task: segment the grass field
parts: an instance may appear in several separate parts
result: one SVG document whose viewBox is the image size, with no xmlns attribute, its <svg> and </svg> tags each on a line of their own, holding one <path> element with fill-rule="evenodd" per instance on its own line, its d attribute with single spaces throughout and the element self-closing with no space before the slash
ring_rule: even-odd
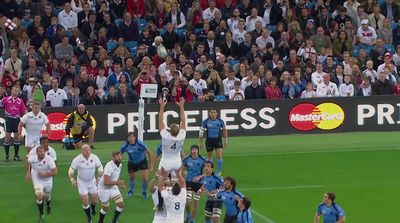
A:
<svg viewBox="0 0 400 223">
<path fill-rule="evenodd" d="M 337 196 L 337 203 L 343 207 L 347 216 L 347 222 L 356 223 L 371 223 L 375 222 L 386 223 L 398 222 L 398 206 L 400 183 L 400 140 L 396 131 L 386 133 L 360 133 L 250 137 L 231 137 L 224 158 L 223 176 L 234 176 L 237 180 L 239 190 L 252 199 L 253 215 L 256 223 L 304 223 L 311 222 L 317 206 L 321 201 L 324 191 L 334 191 Z M 0 160 L 0 223 L 24 223 L 35 222 L 37 218 L 37 210 L 33 197 L 33 189 L 30 183 L 24 181 L 24 169 L 22 161 L 6 163 Z M 59 175 L 55 177 L 52 198 L 53 213 L 45 218 L 47 223 L 85 223 L 85 218 L 76 189 L 71 187 L 67 175 L 67 170 L 72 159 L 80 151 L 62 151 L 59 145 L 53 145 L 58 153 L 58 161 Z M 138 195 L 126 200 L 126 207 L 119 222 L 151 222 L 153 213 L 151 200 L 145 200 Z M 96 148 L 93 152 L 98 155 L 104 163 L 109 160 L 111 151 L 119 148 L 120 142 L 96 143 Z M 196 222 L 204 222 L 203 217 L 204 199 L 202 197 L 201 210 Z M 127 179 L 126 162 L 123 162 L 122 178 Z M 146 141 L 150 148 L 154 149 L 159 141 Z M 185 141 L 186 148 L 197 141 L 194 138 Z M 106 221 L 111 221 L 114 204 L 107 216 Z M 140 193 L 140 181 L 136 182 L 136 191 Z"/>
</svg>

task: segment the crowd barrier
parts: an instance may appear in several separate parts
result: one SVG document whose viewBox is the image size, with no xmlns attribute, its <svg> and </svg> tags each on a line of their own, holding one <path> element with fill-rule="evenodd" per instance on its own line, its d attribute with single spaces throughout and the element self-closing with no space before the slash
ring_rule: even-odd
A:
<svg viewBox="0 0 400 223">
<path fill-rule="evenodd" d="M 251 136 L 307 133 L 331 133 L 365 131 L 393 131 L 400 130 L 400 96 L 373 96 L 371 97 L 362 97 L 311 99 L 281 100 L 263 100 L 224 102 L 189 103 L 185 105 L 187 124 L 187 137 L 198 137 L 199 128 L 203 119 L 207 118 L 209 109 L 214 108 L 219 112 L 219 116 L 225 121 L 230 136 Z M 137 132 L 138 120 L 138 104 L 130 104 L 126 105 L 98 106 L 87 106 L 94 119 L 96 131 L 95 141 L 124 140 L 129 130 Z M 46 108 L 42 110 L 48 115 L 51 126 L 50 139 L 55 141 L 60 140 L 65 136 L 64 130 L 68 114 L 76 108 L 70 107 L 61 108 Z M 144 139 L 159 139 L 158 120 L 159 104 L 145 104 Z M 178 106 L 172 103 L 167 105 L 165 115 L 167 125 L 178 121 Z M 4 138 L 4 108 L 0 112 L 0 140 Z"/>
</svg>

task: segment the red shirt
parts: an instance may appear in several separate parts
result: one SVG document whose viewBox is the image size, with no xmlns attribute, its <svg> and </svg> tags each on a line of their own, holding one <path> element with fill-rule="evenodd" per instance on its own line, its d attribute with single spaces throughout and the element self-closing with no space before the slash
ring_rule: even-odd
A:
<svg viewBox="0 0 400 223">
<path fill-rule="evenodd" d="M 177 95 L 174 97 L 174 101 L 177 102 L 179 102 L 183 92 L 181 87 L 179 86 L 180 87 L 176 87 L 176 91 Z M 185 96 L 186 102 L 193 102 L 193 96 L 191 92 L 187 86 L 185 93 L 187 94 Z"/>
<path fill-rule="evenodd" d="M 145 78 L 147 79 L 140 78 L 137 85 L 135 89 L 140 96 L 141 86 L 143 84 L 151 84 L 151 79 L 149 78 Z"/>
<path fill-rule="evenodd" d="M 86 71 L 87 73 L 90 77 L 90 79 L 94 80 L 98 75 L 99 72 L 97 67 L 93 68 L 92 66 L 88 65 L 86 65 Z"/>
<path fill-rule="evenodd" d="M 280 88 L 277 86 L 273 87 L 270 85 L 268 85 L 265 89 L 265 95 L 267 99 L 278 99 L 282 98 L 282 94 Z"/>
<path fill-rule="evenodd" d="M 145 13 L 144 0 L 128 0 L 127 3 L 127 10 L 132 16 L 136 15 L 140 15 L 140 17 L 144 17 Z"/>
</svg>

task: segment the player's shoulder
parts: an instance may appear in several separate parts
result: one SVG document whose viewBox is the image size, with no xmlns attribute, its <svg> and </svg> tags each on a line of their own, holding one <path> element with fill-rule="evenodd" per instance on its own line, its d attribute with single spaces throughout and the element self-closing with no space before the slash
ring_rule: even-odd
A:
<svg viewBox="0 0 400 223">
<path fill-rule="evenodd" d="M 189 155 L 185 157 L 182 161 L 184 162 L 188 162 L 191 158 L 191 156 Z"/>
<path fill-rule="evenodd" d="M 137 140 L 137 144 L 142 147 L 147 148 L 147 146 L 143 141 L 139 140 Z"/>
<path fill-rule="evenodd" d="M 239 197 L 241 198 L 245 196 L 239 191 L 235 189 L 234 191 L 233 189 L 233 193 Z"/>
<path fill-rule="evenodd" d="M 200 160 L 204 162 L 208 161 L 207 160 L 205 157 L 200 155 L 199 157 L 199 161 Z"/>
<path fill-rule="evenodd" d="M 325 205 L 322 201 L 318 206 L 318 208 L 322 208 L 326 206 Z"/>
<path fill-rule="evenodd" d="M 219 175 L 215 173 L 213 173 L 212 176 L 214 178 L 222 182 L 223 182 L 223 178 Z"/>
</svg>

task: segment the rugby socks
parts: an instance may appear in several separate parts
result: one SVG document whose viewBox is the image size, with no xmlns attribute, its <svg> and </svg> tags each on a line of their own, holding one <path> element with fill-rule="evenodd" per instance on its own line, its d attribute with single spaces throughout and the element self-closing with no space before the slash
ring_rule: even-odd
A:
<svg viewBox="0 0 400 223">
<path fill-rule="evenodd" d="M 192 214 L 191 213 L 187 213 L 187 216 L 188 222 L 192 222 L 193 220 Z"/>
<path fill-rule="evenodd" d="M 10 146 L 8 142 L 4 142 L 3 147 L 4 145 L 6 157 L 7 159 L 9 156 L 9 150 Z"/>
<path fill-rule="evenodd" d="M 19 152 L 20 143 L 18 142 L 19 143 L 15 142 L 14 143 L 14 149 L 15 153 L 14 157 L 20 157 L 18 156 Z"/>
<path fill-rule="evenodd" d="M 146 193 L 148 185 L 148 184 L 147 180 L 143 181 L 142 182 L 142 192 L 143 194 Z"/>
<path fill-rule="evenodd" d="M 130 185 L 130 191 L 133 192 L 134 190 L 135 180 L 134 179 L 130 179 L 129 183 Z"/>
<path fill-rule="evenodd" d="M 90 206 L 88 205 L 86 206 L 82 206 L 85 213 L 87 217 L 88 221 L 91 221 L 92 219 L 90 211 Z"/>
<path fill-rule="evenodd" d="M 113 218 L 112 223 L 117 223 L 117 221 L 120 215 L 123 210 L 124 209 L 117 206 L 115 210 L 115 213 Z"/>
<path fill-rule="evenodd" d="M 100 214 L 98 223 L 103 223 L 104 221 L 104 220 L 106 213 L 103 209 L 100 209 Z"/>
<path fill-rule="evenodd" d="M 43 200 L 39 201 L 37 200 L 36 202 L 37 204 L 40 216 L 42 216 L 43 215 L 43 211 L 44 207 Z"/>
<path fill-rule="evenodd" d="M 96 213 L 96 204 L 92 203 L 90 205 L 91 213 L 94 217 Z"/>
<path fill-rule="evenodd" d="M 218 159 L 217 162 L 217 173 L 221 173 L 222 169 L 223 161 L 223 159 Z"/>
<path fill-rule="evenodd" d="M 50 203 L 51 199 L 49 196 L 49 198 L 46 202 L 46 206 L 49 207 L 50 207 Z"/>
</svg>

